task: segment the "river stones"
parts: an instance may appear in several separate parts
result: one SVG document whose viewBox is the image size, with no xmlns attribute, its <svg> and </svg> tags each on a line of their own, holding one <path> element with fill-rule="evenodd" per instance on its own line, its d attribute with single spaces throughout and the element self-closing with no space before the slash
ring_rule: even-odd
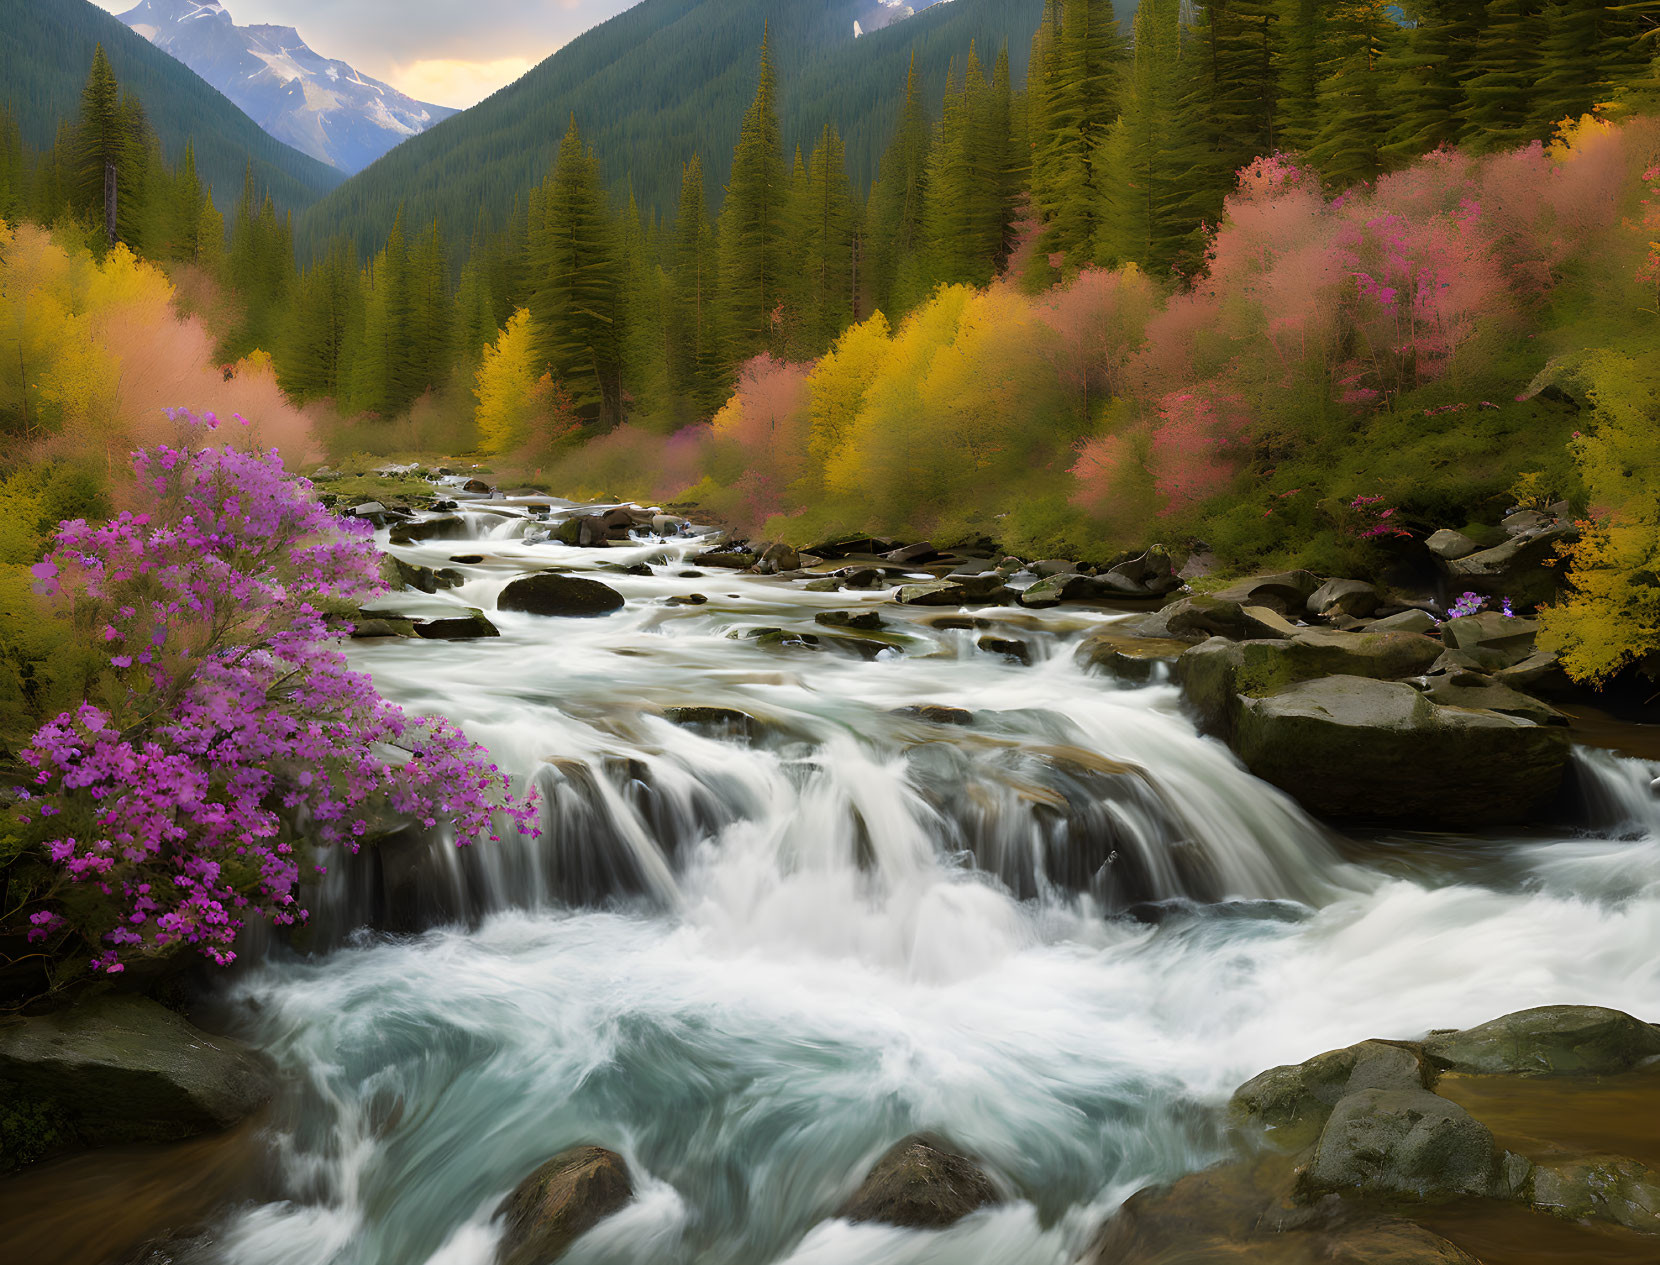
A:
<svg viewBox="0 0 1660 1265">
<path fill-rule="evenodd" d="M 1568 732 L 1499 713 L 1439 706 L 1409 685 L 1354 676 L 1333 676 L 1297 683 L 1264 697 L 1239 695 L 1231 745 L 1253 774 L 1293 794 L 1312 812 L 1334 818 L 1395 821 L 1442 826 L 1489 825 L 1534 820 L 1559 794 L 1570 756 Z"/>
<path fill-rule="evenodd" d="M 1532 654 L 1539 625 L 1535 620 L 1506 616 L 1500 612 L 1489 611 L 1447 620 L 1441 628 L 1443 641 L 1448 648 L 1464 651 L 1487 650 L 1506 656 L 1506 666 L 1520 662 Z"/>
<path fill-rule="evenodd" d="M 1462 1031 L 1437 1031 L 1421 1042 L 1371 1040 L 1258 1074 L 1236 1091 L 1227 1110 L 1237 1147 L 1235 1160 L 1134 1194 L 1108 1223 L 1090 1259 L 1096 1265 L 1147 1265 L 1220 1260 L 1278 1265 L 1469 1265 L 1475 1258 L 1414 1220 L 1434 1215 L 1436 1229 L 1462 1241 L 1464 1228 L 1479 1236 L 1496 1226 L 1513 1242 L 1526 1242 L 1533 1217 L 1544 1215 L 1585 1226 L 1580 1259 L 1596 1260 L 1608 1226 L 1660 1237 L 1660 1174 L 1640 1159 L 1612 1153 L 1645 1133 L 1627 1117 L 1645 1120 L 1660 1108 L 1660 1086 L 1649 1070 L 1660 1053 L 1660 1029 L 1624 1013 L 1597 1007 L 1559 1006 L 1520 1011 Z M 1581 1075 L 1570 1094 L 1562 1085 L 1525 1093 L 1528 1077 Z M 1425 1212 L 1430 1205 L 1450 1205 L 1451 1217 Z M 1501 1148 L 1496 1133 L 1523 1153 Z"/>
<path fill-rule="evenodd" d="M 1152 638 L 1134 637 L 1112 632 L 1092 634 L 1080 642 L 1074 653 L 1074 659 L 1081 666 L 1095 668 L 1121 680 L 1134 683 L 1150 682 L 1162 665 L 1171 665 L 1187 647 L 1186 643 L 1168 638 Z"/>
<path fill-rule="evenodd" d="M 1456 1072 L 1518 1075 L 1609 1074 L 1630 1070 L 1646 1060 L 1660 1056 L 1660 1029 L 1617 1010 L 1590 1006 L 1552 1006 L 1519 1011 L 1467 1030 L 1434 1035 L 1423 1044 L 1426 1056 L 1439 1066 Z"/>
<path fill-rule="evenodd" d="M 894 599 L 902 605 L 927 606 L 1005 605 L 1018 600 L 1015 591 L 1002 584 L 999 576 L 994 573 L 983 575 L 958 577 L 902 586 Z"/>
<path fill-rule="evenodd" d="M 623 1158 L 597 1146 L 578 1146 L 558 1154 L 526 1178 L 499 1206 L 496 1215 L 506 1222 L 497 1257 L 498 1265 L 548 1265 L 565 1252 L 581 1235 L 628 1204 L 634 1195 L 631 1178 Z"/>
<path fill-rule="evenodd" d="M 801 565 L 800 555 L 793 547 L 779 541 L 766 547 L 755 566 L 756 570 L 762 574 L 774 574 L 798 570 Z"/>
<path fill-rule="evenodd" d="M 1499 683 L 1471 678 L 1472 674 L 1462 673 L 1455 675 L 1432 677 L 1424 694 L 1440 706 L 1490 711 L 1524 719 L 1538 725 L 1568 725 L 1568 717 L 1546 703 Z"/>
<path fill-rule="evenodd" d="M 829 611 L 817 613 L 814 617 L 816 623 L 823 626 L 844 628 L 861 631 L 879 631 L 885 627 L 885 622 L 877 611 L 872 610 L 858 611 Z"/>
<path fill-rule="evenodd" d="M 1367 632 L 1401 632 L 1424 634 L 1428 633 L 1436 627 L 1436 620 L 1428 612 L 1418 609 L 1408 609 L 1374 620 L 1367 625 Z"/>
<path fill-rule="evenodd" d="M 998 1195 L 989 1178 L 972 1161 L 946 1148 L 942 1142 L 925 1136 L 911 1136 L 896 1144 L 876 1163 L 858 1189 L 841 1208 L 838 1215 L 853 1222 L 873 1221 L 903 1228 L 936 1229 L 947 1227 L 979 1208 L 998 1201 Z"/>
<path fill-rule="evenodd" d="M 175 1013 L 146 998 L 118 995 L 88 998 L 55 1013 L 0 1021 L 0 1116 L 7 1127 L 0 1131 L 0 1172 L 30 1162 L 55 1145 L 95 1146 L 129 1142 L 174 1140 L 231 1127 L 261 1108 L 274 1091 L 273 1075 L 263 1059 L 237 1041 L 204 1033 Z"/>
<path fill-rule="evenodd" d="M 593 617 L 606 615 L 626 605 L 621 595 L 601 582 L 572 575 L 544 572 L 514 580 L 505 587 L 498 599 L 498 609 L 551 617 Z"/>
<path fill-rule="evenodd" d="M 758 555 L 750 551 L 737 549 L 722 549 L 698 554 L 689 559 L 693 564 L 704 567 L 733 570 L 745 570 L 755 567 L 760 560 Z"/>
</svg>

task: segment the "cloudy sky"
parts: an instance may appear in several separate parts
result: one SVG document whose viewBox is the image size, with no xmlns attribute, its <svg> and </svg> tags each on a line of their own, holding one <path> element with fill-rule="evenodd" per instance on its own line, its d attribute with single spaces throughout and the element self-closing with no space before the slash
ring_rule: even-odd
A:
<svg viewBox="0 0 1660 1265">
<path fill-rule="evenodd" d="M 512 81 L 580 33 L 638 2 L 634 0 L 222 0 L 238 24 L 270 23 L 297 27 L 304 40 L 321 55 L 341 59 L 421 100 L 465 108 Z M 93 0 L 108 11 L 121 14 L 137 0 Z"/>
</svg>

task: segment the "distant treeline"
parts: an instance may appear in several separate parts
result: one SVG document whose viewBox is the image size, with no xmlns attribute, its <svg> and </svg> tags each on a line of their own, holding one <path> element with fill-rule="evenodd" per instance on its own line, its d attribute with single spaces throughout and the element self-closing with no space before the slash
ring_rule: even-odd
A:
<svg viewBox="0 0 1660 1265">
<path fill-rule="evenodd" d="M 711 414 L 728 395 L 738 366 L 761 352 L 793 361 L 820 356 L 847 326 L 879 309 L 896 322 L 946 283 L 983 284 L 1014 263 L 1035 288 L 1090 265 L 1132 264 L 1173 285 L 1203 270 L 1209 234 L 1238 171 L 1259 154 L 1298 151 L 1333 188 L 1356 186 L 1447 143 L 1480 153 L 1547 137 L 1556 123 L 1605 103 L 1641 110 L 1659 90 L 1645 18 L 1628 6 L 1459 0 L 1426 4 L 1403 26 L 1398 7 L 1375 1 L 1225 0 L 1200 8 L 1170 0 L 1143 0 L 1126 39 L 1107 0 L 1048 0 L 1031 49 L 1028 88 L 1013 90 L 1007 53 L 965 48 L 936 114 L 912 69 L 902 113 L 868 200 L 855 196 L 839 132 L 828 124 L 808 152 L 785 153 L 771 52 L 763 42 L 758 90 L 742 122 L 718 221 L 698 158 L 684 167 L 677 210 L 667 222 L 641 212 L 632 196 L 619 214 L 611 190 L 632 182 L 587 145 L 574 115 L 544 183 L 516 206 L 504 230 L 474 233 L 457 278 L 437 224 L 408 225 L 399 212 L 384 247 L 367 262 L 342 238 L 299 271 L 292 264 L 292 226 L 249 182 L 234 216 L 222 273 L 248 313 L 226 346 L 227 360 L 258 346 L 274 354 L 282 384 L 298 399 L 333 398 L 345 411 L 397 415 L 423 393 L 471 372 L 516 311 L 528 310 L 536 356 L 586 421 L 612 425 L 628 416 L 673 426 Z M 169 171 L 134 123 L 123 235 L 144 253 L 203 255 L 202 224 L 216 215 L 187 170 Z M 73 160 L 76 129 L 31 165 L 12 131 L 0 173 L 0 205 L 86 207 L 90 179 Z"/>
</svg>

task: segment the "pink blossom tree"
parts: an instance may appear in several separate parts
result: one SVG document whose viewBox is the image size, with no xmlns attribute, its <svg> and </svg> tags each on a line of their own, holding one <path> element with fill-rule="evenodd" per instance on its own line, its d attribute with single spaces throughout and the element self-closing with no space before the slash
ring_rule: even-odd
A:
<svg viewBox="0 0 1660 1265">
<path fill-rule="evenodd" d="M 496 810 L 521 830 L 533 830 L 531 804 L 509 797 L 509 779 L 449 721 L 411 717 L 381 698 L 367 676 L 348 669 L 328 622 L 378 590 L 378 555 L 364 527 L 337 521 L 308 496 L 309 485 L 285 474 L 278 454 L 162 445 L 134 454 L 140 509 L 101 524 L 65 522 L 47 559 L 34 568 L 39 588 L 78 634 L 102 646 L 109 665 L 97 697 L 41 726 L 21 758 L 34 773 L 18 814 L 48 875 L 7 918 L 26 915 L 30 938 L 56 959 L 72 958 L 81 943 L 95 970 L 120 973 L 128 962 L 191 948 L 222 964 L 233 960 L 237 933 L 251 919 L 287 926 L 307 917 L 299 899 L 303 855 L 317 845 L 356 849 L 388 815 L 455 827 L 460 843 L 490 834 Z"/>
</svg>

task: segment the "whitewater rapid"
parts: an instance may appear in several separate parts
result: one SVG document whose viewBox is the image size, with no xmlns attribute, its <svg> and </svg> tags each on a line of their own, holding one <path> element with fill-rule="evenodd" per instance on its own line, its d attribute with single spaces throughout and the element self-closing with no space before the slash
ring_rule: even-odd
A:
<svg viewBox="0 0 1660 1265">
<path fill-rule="evenodd" d="M 494 1207 L 523 1176 L 564 1147 L 589 1142 L 621 1152 L 635 1177 L 636 1201 L 581 1240 L 564 1260 L 712 1265 L 1073 1262 L 1128 1193 L 1218 1155 L 1217 1105 L 1255 1071 L 1370 1036 L 1410 1037 L 1542 1003 L 1596 1003 L 1660 1018 L 1660 815 L 1648 786 L 1660 767 L 1584 752 L 1587 822 L 1511 838 L 1337 839 L 1195 732 L 1170 684 L 1125 685 L 1076 666 L 1075 642 L 1123 617 L 1101 612 L 973 611 L 1031 646 L 1031 666 L 976 648 L 980 634 L 862 595 L 696 567 L 686 560 L 706 543 L 683 538 L 587 551 L 543 542 L 527 511 L 493 504 L 462 541 L 433 541 L 395 552 L 425 566 L 482 554 L 444 601 L 485 609 L 503 636 L 474 642 L 359 641 L 352 656 L 400 704 L 450 716 L 544 795 L 545 837 L 457 851 L 441 839 L 404 843 L 398 907 L 381 861 L 338 859 L 318 907 L 319 953 L 280 953 L 237 979 L 227 1000 L 244 1033 L 283 1068 L 286 1086 L 269 1130 L 281 1197 L 235 1212 L 218 1230 L 218 1259 L 242 1265 L 485 1265 L 495 1257 Z M 1009 1200 L 938 1233 L 836 1221 L 833 1212 L 892 1141 L 924 1129 L 984 1163 Z M 544 619 L 494 610 L 502 586 L 537 565 L 595 574 L 628 599 L 623 611 L 595 620 Z M 757 645 L 755 628 L 824 633 L 815 613 L 880 608 L 890 646 L 876 658 Z M 672 723 L 665 710 L 688 706 L 728 708 L 756 718 L 750 734 Z M 972 711 L 966 728 L 895 713 L 921 704 Z M 393 912 L 426 928 L 407 935 L 350 928 Z M 666 605 L 695 591 L 707 605 Z"/>
</svg>

